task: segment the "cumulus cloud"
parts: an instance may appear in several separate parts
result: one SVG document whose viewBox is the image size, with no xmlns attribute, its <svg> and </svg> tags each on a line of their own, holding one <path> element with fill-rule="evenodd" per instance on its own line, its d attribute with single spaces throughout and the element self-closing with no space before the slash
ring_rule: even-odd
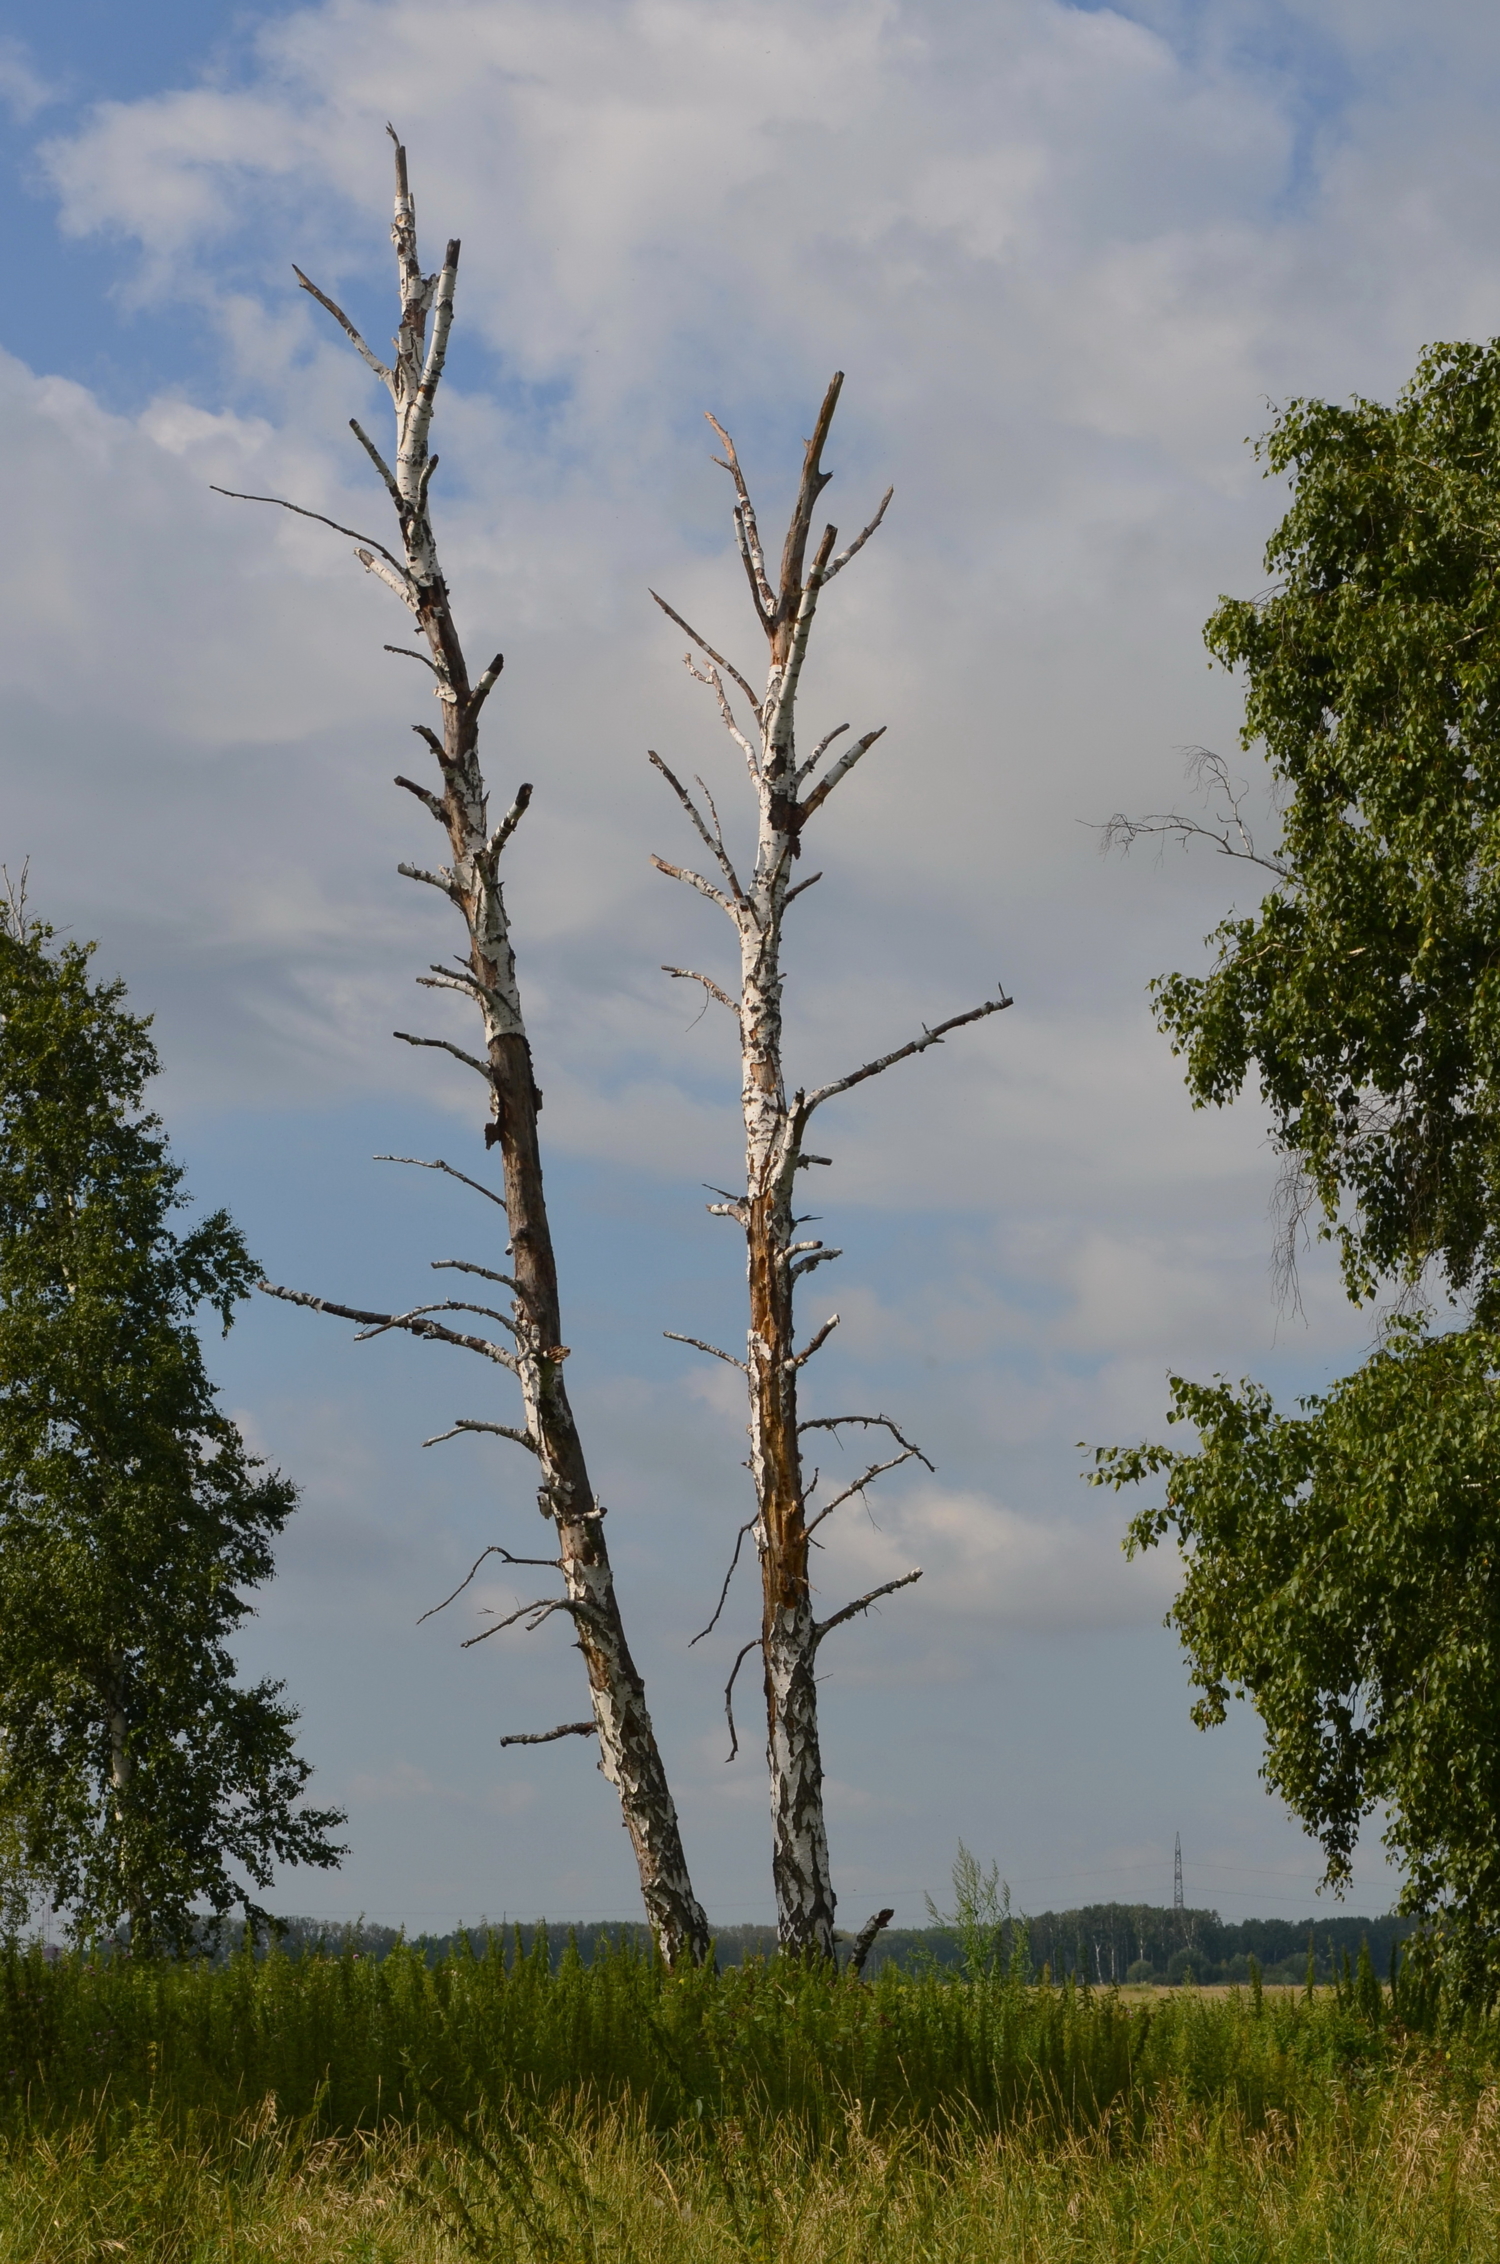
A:
<svg viewBox="0 0 1500 2264">
<path fill-rule="evenodd" d="M 820 1575 L 825 1595 L 834 1595 L 833 1570 L 859 1594 L 921 1566 L 922 1583 L 884 1608 L 892 1614 L 920 1610 L 928 1634 L 935 1618 L 967 1641 L 1020 1630 L 1035 1633 L 1125 1628 L 1157 1623 L 1171 1598 L 1175 1566 L 1169 1550 L 1127 1563 L 1120 1548 L 1120 1519 L 1025 1516 L 980 1493 L 929 1484 L 880 1502 L 872 1490 L 869 1513 L 843 1512 L 845 1523 L 829 1543 L 830 1572 Z"/>
</svg>

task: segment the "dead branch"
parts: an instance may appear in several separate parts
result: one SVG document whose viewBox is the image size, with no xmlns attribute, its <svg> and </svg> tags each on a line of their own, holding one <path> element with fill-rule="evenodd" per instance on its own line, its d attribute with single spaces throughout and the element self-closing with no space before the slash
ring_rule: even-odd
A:
<svg viewBox="0 0 1500 2264">
<path fill-rule="evenodd" d="M 684 1335 L 669 1331 L 664 1331 L 663 1336 L 670 1340 L 679 1342 L 702 1351 L 738 1369 L 742 1372 L 746 1372 L 746 1363 L 723 1350 L 693 1336 Z"/>
<path fill-rule="evenodd" d="M 800 1103 L 803 1121 L 826 1101 L 881 1073 L 898 1062 L 922 1053 L 931 1045 L 941 1042 L 950 1031 L 1009 1008 L 1015 1002 L 1003 993 L 999 998 L 952 1017 L 931 1029 L 925 1029 L 921 1037 L 818 1089 Z"/>
<path fill-rule="evenodd" d="M 813 1337 L 800 1353 L 795 1353 L 784 1363 L 788 1371 L 798 1369 L 811 1359 L 839 1324 L 839 1316 L 835 1313 L 815 1333 Z"/>
<path fill-rule="evenodd" d="M 836 1260 L 844 1254 L 841 1249 L 814 1245 L 810 1254 L 797 1260 L 790 1269 L 793 1280 L 799 1280 L 820 1264 Z"/>
<path fill-rule="evenodd" d="M 433 887 L 456 903 L 460 903 L 460 895 L 451 868 L 440 868 L 437 872 L 402 862 L 396 868 L 399 875 Z"/>
<path fill-rule="evenodd" d="M 523 783 L 518 786 L 514 800 L 501 824 L 487 841 L 481 854 L 486 863 L 492 866 L 503 850 L 529 806 L 533 791 L 531 783 Z"/>
<path fill-rule="evenodd" d="M 759 761 L 755 750 L 738 725 L 717 668 L 711 665 L 707 672 L 698 668 L 689 653 L 683 656 L 686 667 L 694 679 L 713 690 L 726 729 L 744 754 L 752 781 L 759 778 Z"/>
<path fill-rule="evenodd" d="M 734 907 L 726 896 L 700 875 L 688 869 L 676 866 L 653 853 L 650 860 L 654 867 L 668 877 L 676 878 L 717 904 L 733 919 Z"/>
<path fill-rule="evenodd" d="M 210 490 L 230 499 L 243 500 L 277 506 L 324 525 L 359 544 L 363 544 L 386 561 L 405 582 L 405 570 L 393 554 L 374 538 L 362 535 L 323 514 L 311 510 L 280 497 L 250 494 L 229 490 L 210 483 Z"/>
<path fill-rule="evenodd" d="M 392 1034 L 399 1040 L 413 1046 L 445 1051 L 474 1070 L 489 1082 L 491 1072 L 489 1064 L 481 1061 L 450 1041 L 397 1031 Z"/>
<path fill-rule="evenodd" d="M 922 1569 L 916 1568 L 905 1575 L 883 1584 L 847 1605 L 824 1621 L 817 1624 L 814 1630 L 814 1642 L 819 1644 L 828 1632 L 868 1609 L 878 1600 L 911 1584 L 922 1577 Z"/>
<path fill-rule="evenodd" d="M 387 643 L 381 648 L 395 656 L 411 658 L 428 669 L 436 677 L 442 682 L 442 673 L 435 662 L 427 655 L 420 652 L 413 648 L 406 648 Z M 398 779 L 397 784 L 405 783 Z"/>
<path fill-rule="evenodd" d="M 871 1465 L 858 1479 L 847 1486 L 824 1506 L 809 1522 L 807 1528 L 809 1536 L 836 1509 L 855 1495 L 862 1494 L 865 1487 L 880 1475 L 901 1466 L 917 1455 L 914 1448 L 904 1450 L 895 1457 Z"/>
<path fill-rule="evenodd" d="M 894 1908 L 888 1907 L 873 1914 L 857 1934 L 852 1944 L 846 1971 L 847 1978 L 859 1979 L 878 1934 L 888 1927 L 894 1915 Z"/>
<path fill-rule="evenodd" d="M 744 1538 L 754 1530 L 756 1519 L 752 1517 L 739 1529 L 730 1565 L 726 1573 L 719 1598 L 713 1614 L 707 1626 L 691 1639 L 688 1647 L 692 1647 L 711 1633 L 723 1610 L 735 1570 L 738 1563 Z"/>
<path fill-rule="evenodd" d="M 591 1719 L 584 1722 L 565 1724 L 543 1733 L 514 1733 L 501 1737 L 498 1741 L 501 1747 L 541 1745 L 567 1737 L 597 1735 L 597 1723 Z"/>
<path fill-rule="evenodd" d="M 451 1260 L 447 1261 L 430 1261 L 430 1270 L 456 1270 L 483 1278 L 510 1289 L 518 1295 L 522 1294 L 518 1283 L 513 1276 L 499 1272 L 470 1261 Z"/>
<path fill-rule="evenodd" d="M 388 1154 L 375 1155 L 372 1160 L 393 1162 L 445 1173 L 479 1193 L 503 1209 L 504 1201 L 501 1195 L 459 1171 L 441 1159 L 426 1160 Z"/>
<path fill-rule="evenodd" d="M 477 1419 L 458 1419 L 451 1429 L 424 1439 L 421 1443 L 424 1448 L 465 1433 L 480 1433 L 498 1435 L 524 1447 L 534 1454 L 540 1454 L 540 1445 L 532 1433 L 509 1426 Z"/>
<path fill-rule="evenodd" d="M 850 545 L 830 562 L 824 574 L 824 582 L 831 581 L 864 546 L 881 524 L 895 491 L 891 486 L 885 493 L 874 517 Z"/>
<path fill-rule="evenodd" d="M 711 646 L 660 594 L 651 589 L 649 594 L 668 617 L 687 634 L 715 665 L 732 677 L 743 693 L 758 723 L 762 720 L 762 708 L 747 680 L 737 668 Z"/>
<path fill-rule="evenodd" d="M 374 374 L 389 388 L 393 388 L 394 382 L 393 374 L 370 349 L 357 329 L 340 307 L 317 286 L 293 262 L 293 271 L 303 289 L 328 311 L 343 329 Z"/>
<path fill-rule="evenodd" d="M 746 566 L 754 601 L 764 623 L 774 618 L 777 600 L 768 580 L 754 509 L 731 436 L 710 411 L 704 413 L 725 448 L 725 457 L 712 459 L 731 473 L 737 493 L 736 526 L 743 560 Z"/>
<path fill-rule="evenodd" d="M 418 1306 L 363 1330 L 355 1341 L 367 1341 L 383 1333 L 390 1327 L 404 1327 L 411 1321 L 423 1315 L 444 1311 L 463 1311 L 494 1319 L 512 1334 L 516 1334 L 514 1321 L 508 1316 L 494 1309 L 464 1301 L 446 1300 Z"/>
<path fill-rule="evenodd" d="M 700 836 L 724 874 L 736 904 L 744 905 L 744 892 L 716 825 L 714 833 L 710 831 L 689 794 L 655 750 L 648 750 L 648 758 L 665 779 L 683 806 Z"/>
<path fill-rule="evenodd" d="M 935 1467 L 921 1450 L 904 1436 L 893 1420 L 881 1414 L 872 1415 L 856 1414 L 803 1420 L 798 1425 L 799 1434 L 811 1430 L 823 1429 L 835 1432 L 845 1426 L 884 1427 L 909 1454 L 918 1460 L 935 1475 Z"/>
<path fill-rule="evenodd" d="M 447 814 L 442 799 L 425 787 L 397 773 L 394 783 L 420 800 L 438 822 L 446 828 Z"/>
<path fill-rule="evenodd" d="M 464 1641 L 460 1647 L 467 1648 L 472 1647 L 522 1620 L 527 1622 L 526 1632 L 534 1632 L 556 1611 L 563 1610 L 579 1617 L 585 1607 L 567 1596 L 536 1601 L 520 1607 L 490 1628 Z"/>
<path fill-rule="evenodd" d="M 737 1015 L 739 1011 L 739 1004 L 713 979 L 697 971 L 664 964 L 662 970 L 674 978 L 691 980 L 701 984 L 710 995 Z"/>
<path fill-rule="evenodd" d="M 795 786 L 800 790 L 803 783 L 813 772 L 830 746 L 850 728 L 847 722 L 834 726 L 814 748 L 812 755 L 798 767 L 794 775 Z"/>
<path fill-rule="evenodd" d="M 499 1555 L 507 1564 L 541 1568 L 559 1568 L 561 1559 L 546 1560 L 516 1557 L 499 1545 L 491 1545 L 481 1552 L 470 1571 L 456 1589 L 438 1605 L 423 1613 L 415 1624 L 419 1625 L 444 1610 L 463 1593 L 475 1578 L 482 1564 L 492 1555 Z"/>
<path fill-rule="evenodd" d="M 515 1355 L 485 1338 L 460 1333 L 427 1318 L 383 1314 L 348 1307 L 301 1292 L 294 1291 L 262 1280 L 255 1285 L 265 1294 L 314 1310 L 375 1327 L 379 1330 L 395 1327 L 420 1338 L 447 1343 L 476 1352 L 515 1373 L 519 1372 Z"/>
<path fill-rule="evenodd" d="M 820 808 L 837 785 L 855 766 L 869 749 L 885 734 L 887 726 L 882 726 L 867 733 L 835 762 L 822 780 L 800 805 L 800 820 L 802 824 Z"/>
<path fill-rule="evenodd" d="M 1243 805 L 1249 786 L 1233 787 L 1226 761 L 1213 750 L 1200 747 L 1187 750 L 1186 773 L 1206 799 L 1217 792 L 1226 807 L 1216 826 L 1172 811 L 1131 818 L 1117 811 L 1103 826 L 1092 828 L 1100 834 L 1101 855 L 1117 848 L 1127 853 L 1137 840 L 1150 837 L 1177 840 L 1185 850 L 1195 838 L 1210 842 L 1218 854 L 1257 865 L 1285 881 L 1293 877 L 1282 860 L 1260 853 L 1243 815 Z"/>
<path fill-rule="evenodd" d="M 736 1757 L 738 1749 L 737 1733 L 732 1710 L 732 1690 L 740 1667 L 747 1655 L 760 1646 L 762 1638 L 755 1637 L 745 1644 L 737 1656 L 725 1687 L 726 1716 L 731 1735 L 731 1749 L 726 1758 L 726 1765 Z"/>
</svg>

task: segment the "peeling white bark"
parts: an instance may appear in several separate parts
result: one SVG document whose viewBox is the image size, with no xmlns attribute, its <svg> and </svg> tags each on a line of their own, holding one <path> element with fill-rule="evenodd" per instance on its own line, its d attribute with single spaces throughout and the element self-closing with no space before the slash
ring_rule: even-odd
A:
<svg viewBox="0 0 1500 2264">
<path fill-rule="evenodd" d="M 871 730 L 838 758 L 815 787 L 807 784 L 846 724 L 827 734 L 799 768 L 795 745 L 796 702 L 821 591 L 880 526 L 891 492 L 855 541 L 835 555 L 836 529 L 827 526 L 807 566 L 813 511 L 829 477 L 820 460 L 843 381 L 839 373 L 827 390 L 805 457 L 776 587 L 771 584 L 750 494 L 729 434 L 710 416 L 735 487 L 734 530 L 756 613 L 771 648 L 765 691 L 757 700 L 747 679 L 659 597 L 656 601 L 710 662 L 704 671 L 687 655 L 688 667 L 713 693 L 725 726 L 746 759 L 758 806 L 753 876 L 743 886 L 725 847 L 711 799 L 707 819 L 658 755 L 651 756 L 717 864 L 724 886 L 656 857 L 656 867 L 719 905 L 734 923 L 741 955 L 738 1003 L 708 977 L 673 967 L 738 1012 L 747 1188 L 707 1207 L 738 1222 L 746 1234 L 750 1313 L 746 1355 L 751 1469 L 757 1507 L 753 1526 L 762 1577 L 761 1636 L 773 1832 L 773 1870 L 781 1944 L 791 1952 L 832 1959 L 834 1907 L 824 1815 L 815 1662 L 824 1634 L 920 1574 L 913 1572 L 819 1622 L 814 1617 L 808 1562 L 809 1534 L 797 1398 L 800 1373 L 838 1322 L 834 1315 L 799 1352 L 794 1341 L 794 1287 L 799 1276 L 840 1254 L 796 1238 L 794 1195 L 798 1170 L 829 1161 L 804 1149 L 807 1122 L 821 1103 L 940 1039 L 944 1031 L 1007 1007 L 1004 994 L 811 1094 L 787 1093 L 782 1063 L 782 933 L 786 907 L 820 875 L 792 883 L 804 826 L 882 734 Z M 755 721 L 754 739 L 740 728 L 724 685 L 726 677 L 740 690 Z M 862 1486 L 917 1452 L 896 1432 L 903 1453 L 866 1471 Z M 888 1424 L 884 1417 L 821 1418 L 827 1428 L 848 1421 Z"/>
<path fill-rule="evenodd" d="M 499 1278 L 515 1292 L 509 1316 L 492 1313 L 513 1337 L 514 1351 L 429 1319 L 437 1310 L 491 1310 L 444 1303 L 400 1315 L 361 1314 L 292 1292 L 295 1301 L 479 1351 L 517 1376 L 524 1408 L 524 1428 L 464 1421 L 455 1428 L 494 1430 L 530 1449 L 540 1464 L 539 1507 L 555 1526 L 564 1595 L 512 1616 L 567 1611 L 587 1668 L 602 1771 L 618 1791 L 637 1861 L 646 1911 L 668 1963 L 706 1956 L 709 1930 L 690 1883 L 675 1812 L 639 1673 L 628 1649 L 597 1503 L 566 1393 L 557 1275 L 545 1202 L 536 1120 L 542 1101 L 534 1079 L 499 868 L 500 858 L 530 799 L 531 787 L 521 786 L 505 816 L 492 829 L 478 743 L 480 712 L 502 669 L 498 654 L 472 683 L 452 613 L 429 508 L 432 417 L 454 315 L 459 243 L 450 240 L 439 272 L 423 275 L 405 153 L 397 141 L 394 227 L 401 308 L 393 362 L 382 363 L 338 307 L 299 272 L 299 281 L 337 321 L 389 393 L 396 418 L 392 464 L 356 422 L 352 427 L 386 487 L 400 527 L 400 556 L 361 538 L 357 556 L 409 609 L 421 633 L 440 708 L 441 729 L 415 726 L 438 764 L 437 791 L 399 778 L 445 829 L 451 861 L 437 872 L 403 864 L 401 871 L 440 889 L 464 917 L 468 950 L 461 976 L 443 967 L 418 980 L 432 987 L 459 987 L 477 1006 L 485 1035 L 482 1060 L 445 1040 L 397 1032 L 410 1043 L 451 1051 L 484 1077 L 490 1094 L 486 1144 L 501 1149 L 512 1273 Z"/>
</svg>

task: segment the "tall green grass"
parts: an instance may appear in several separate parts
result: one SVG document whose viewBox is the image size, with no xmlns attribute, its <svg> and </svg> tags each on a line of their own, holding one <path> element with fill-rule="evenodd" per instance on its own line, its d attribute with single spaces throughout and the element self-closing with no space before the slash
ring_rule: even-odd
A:
<svg viewBox="0 0 1500 2264">
<path fill-rule="evenodd" d="M 526 1955 L 495 1937 L 484 1955 L 458 1954 L 435 1965 L 402 1949 L 378 1962 L 356 1956 L 240 1956 L 221 1966 L 0 1955 L 0 2130 L 91 2116 L 102 2103 L 170 2115 L 237 2117 L 273 2095 L 284 2118 L 310 2118 L 320 2135 L 356 2134 L 432 2112 L 454 2121 L 513 2099 L 575 2111 L 627 2108 L 651 2134 L 747 2114 L 796 2124 L 810 2143 L 830 2143 L 856 2108 L 869 2133 L 960 2124 L 990 2135 L 1023 2125 L 1059 2138 L 1104 2127 L 1140 2136 L 1163 2101 L 1185 2110 L 1230 2107 L 1253 2127 L 1296 2116 L 1330 2086 L 1368 2084 L 1414 2048 L 1369 1971 L 1336 1992 L 1153 1993 L 1148 1999 L 1028 1982 L 1018 1970 L 988 1970 L 972 1980 L 884 1971 L 871 1986 L 788 1961 L 674 1975 L 628 1949 L 550 1969 L 544 1941 Z"/>
</svg>

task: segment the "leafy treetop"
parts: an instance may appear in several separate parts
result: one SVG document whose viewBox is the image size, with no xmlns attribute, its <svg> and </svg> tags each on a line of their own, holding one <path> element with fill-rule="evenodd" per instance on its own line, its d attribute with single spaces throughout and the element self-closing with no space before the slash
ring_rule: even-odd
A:
<svg viewBox="0 0 1500 2264">
<path fill-rule="evenodd" d="M 271 1576 L 273 1542 L 296 1502 L 292 1486 L 257 1463 L 213 1394 L 193 1317 L 206 1304 L 227 1324 L 256 1277 L 242 1238 L 222 1210 L 178 1232 L 183 1176 L 142 1096 L 158 1062 L 146 1022 L 125 1010 L 121 983 L 90 984 L 88 952 L 14 916 L 0 930 L 0 1814 L 17 1879 L 69 1910 L 82 1937 L 128 1921 L 135 1947 L 178 1947 L 192 1938 L 196 1913 L 253 1907 L 232 1866 L 263 1887 L 276 1860 L 332 1864 L 334 1812 L 297 1808 L 310 1767 L 296 1755 L 279 1684 L 239 1689 L 226 1643 L 251 1608 L 243 1593 Z"/>
<path fill-rule="evenodd" d="M 1269 474 L 1293 476 L 1293 500 L 1265 555 L 1276 585 L 1261 601 L 1223 600 L 1204 632 L 1212 653 L 1248 675 L 1244 744 L 1262 740 L 1283 803 L 1282 878 L 1253 916 L 1229 918 L 1217 931 L 1218 963 L 1206 978 L 1173 975 L 1154 985 L 1160 1022 L 1186 1060 L 1189 1086 L 1198 1104 L 1232 1100 L 1255 1065 L 1279 1143 L 1310 1183 L 1356 1299 L 1371 1295 L 1380 1274 L 1413 1279 L 1431 1264 L 1451 1290 L 1469 1292 L 1482 1319 L 1500 1309 L 1500 399 L 1500 344 L 1434 346 L 1395 405 L 1294 400 L 1260 446 Z"/>
</svg>

